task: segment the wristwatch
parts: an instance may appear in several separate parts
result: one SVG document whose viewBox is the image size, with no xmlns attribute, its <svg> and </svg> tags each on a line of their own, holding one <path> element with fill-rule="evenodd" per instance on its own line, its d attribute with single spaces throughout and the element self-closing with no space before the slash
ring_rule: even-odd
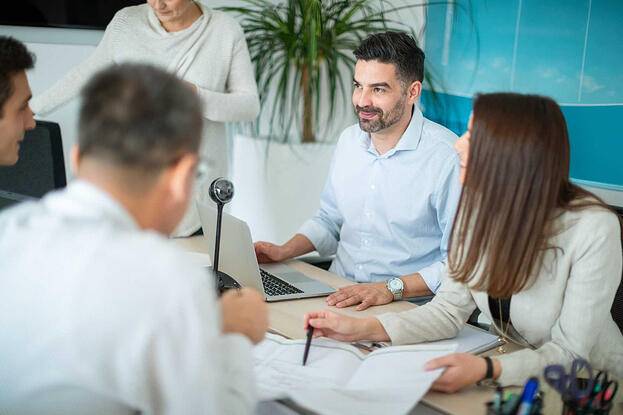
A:
<svg viewBox="0 0 623 415">
<path fill-rule="evenodd" d="M 395 277 L 390 279 L 386 282 L 386 286 L 387 288 L 393 296 L 394 297 L 394 301 L 399 300 L 401 300 L 403 296 L 404 287 L 404 283 L 403 282 L 400 278 Z"/>
<path fill-rule="evenodd" d="M 496 387 L 500 385 L 494 378 L 493 380 L 494 370 L 493 362 L 490 356 L 486 356 L 482 358 L 485 360 L 486 368 L 486 372 L 483 378 L 475 383 L 480 386 Z"/>
</svg>

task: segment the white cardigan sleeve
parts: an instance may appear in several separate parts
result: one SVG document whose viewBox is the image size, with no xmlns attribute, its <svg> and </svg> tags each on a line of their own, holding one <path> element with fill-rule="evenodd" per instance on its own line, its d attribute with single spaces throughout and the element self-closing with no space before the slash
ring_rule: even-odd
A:
<svg viewBox="0 0 623 415">
<path fill-rule="evenodd" d="M 204 117 L 212 121 L 219 122 L 252 121 L 259 115 L 260 105 L 253 68 L 242 29 L 236 24 L 236 41 L 233 48 L 231 64 L 229 69 L 225 92 L 217 92 L 197 86 L 197 91 L 204 103 Z"/>
<path fill-rule="evenodd" d="M 123 10 L 118 12 L 106 28 L 103 38 L 90 56 L 70 71 L 43 93 L 33 97 L 30 102 L 30 106 L 35 114 L 45 114 L 50 112 L 78 96 L 82 88 L 94 73 L 114 62 L 112 53 L 113 47 L 114 34 L 121 18 Z"/>
<path fill-rule="evenodd" d="M 451 338 L 456 336 L 476 307 L 470 291 L 465 284 L 456 282 L 446 275 L 442 279 L 441 285 L 434 299 L 429 304 L 399 313 L 387 313 L 377 317 L 385 329 L 394 345 L 416 343 Z"/>
</svg>

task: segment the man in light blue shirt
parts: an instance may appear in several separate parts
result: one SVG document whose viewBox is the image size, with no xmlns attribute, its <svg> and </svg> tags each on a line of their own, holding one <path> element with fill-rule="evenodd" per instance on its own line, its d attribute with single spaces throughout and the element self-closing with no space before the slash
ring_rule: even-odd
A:
<svg viewBox="0 0 623 415">
<path fill-rule="evenodd" d="M 445 128 L 424 118 L 416 104 L 422 89 L 424 54 L 417 46 L 413 38 L 403 33 L 388 32 L 369 36 L 354 52 L 357 59 L 354 77 L 353 103 L 360 122 L 346 129 L 340 136 L 317 214 L 303 225 L 294 237 L 281 246 L 265 242 L 256 242 L 255 247 L 259 262 L 281 261 L 316 250 L 322 255 L 337 254 L 330 271 L 361 283 L 341 289 L 327 298 L 327 304 L 342 307 L 358 304 L 357 310 L 403 298 L 430 295 L 438 289 L 445 262 L 453 218 L 460 194 L 458 157 L 452 146 L 457 136 Z"/>
</svg>

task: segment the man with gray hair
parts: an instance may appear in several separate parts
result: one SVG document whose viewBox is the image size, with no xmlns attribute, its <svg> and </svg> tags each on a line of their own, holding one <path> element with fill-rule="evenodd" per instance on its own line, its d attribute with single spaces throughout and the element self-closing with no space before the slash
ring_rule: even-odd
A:
<svg viewBox="0 0 623 415">
<path fill-rule="evenodd" d="M 0 373 L 0 414 L 24 413 L 67 414 L 200 414 L 249 413 L 255 409 L 255 400 L 251 344 L 261 341 L 267 328 L 267 308 L 259 293 L 245 289 L 225 295 L 217 303 L 212 276 L 187 261 L 186 255 L 164 238 L 181 220 L 190 198 L 198 156 L 202 123 L 202 107 L 196 94 L 181 81 L 151 66 L 127 64 L 109 68 L 95 76 L 82 91 L 78 145 L 72 152 L 72 162 L 77 178 L 67 189 L 50 194 L 37 202 L 27 202 L 0 214 Z"/>
</svg>

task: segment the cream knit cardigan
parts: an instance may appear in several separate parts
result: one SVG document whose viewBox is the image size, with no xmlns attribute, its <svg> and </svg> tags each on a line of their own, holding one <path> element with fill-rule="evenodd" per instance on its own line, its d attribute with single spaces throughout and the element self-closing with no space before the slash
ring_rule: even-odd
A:
<svg viewBox="0 0 623 415">
<path fill-rule="evenodd" d="M 31 100 L 31 107 L 35 113 L 44 115 L 79 95 L 80 90 L 94 73 L 110 64 L 130 62 L 149 63 L 162 68 L 197 86 L 198 92 L 204 103 L 204 124 L 201 156 L 203 168 L 208 171 L 196 182 L 195 201 L 208 200 L 207 189 L 213 178 L 227 175 L 227 150 L 225 122 L 253 120 L 259 114 L 259 100 L 253 70 L 242 29 L 234 19 L 224 13 L 212 10 L 197 2 L 203 13 L 191 26 L 181 31 L 169 33 L 161 25 L 153 10 L 146 4 L 124 8 L 116 14 L 106 29 L 102 40 L 90 57 L 68 73 L 48 90 Z M 195 203 L 191 203 L 188 211 L 174 235 L 185 235 L 195 231 L 200 226 Z"/>
</svg>

